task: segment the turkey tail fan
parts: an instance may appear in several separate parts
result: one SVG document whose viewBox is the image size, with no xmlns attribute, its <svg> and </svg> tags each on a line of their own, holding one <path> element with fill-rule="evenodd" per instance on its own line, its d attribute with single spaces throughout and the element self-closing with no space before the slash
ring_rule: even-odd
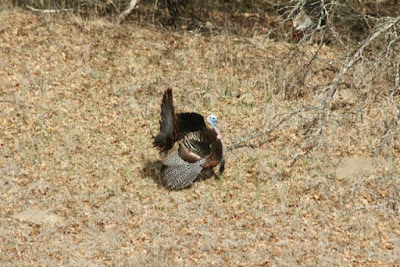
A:
<svg viewBox="0 0 400 267">
<path fill-rule="evenodd" d="M 194 163 L 190 163 L 185 161 L 180 157 L 178 153 L 170 153 L 163 161 L 164 166 L 161 171 L 163 178 L 163 182 L 166 187 L 171 190 L 179 190 L 190 186 L 202 171 L 204 162 L 207 160 L 204 158 Z"/>
<path fill-rule="evenodd" d="M 172 89 L 168 88 L 166 92 L 164 93 L 161 106 L 160 132 L 154 139 L 153 145 L 157 147 L 163 151 L 167 151 L 173 147 L 174 143 L 178 138 L 178 130 L 177 117 L 174 109 L 173 100 Z"/>
</svg>

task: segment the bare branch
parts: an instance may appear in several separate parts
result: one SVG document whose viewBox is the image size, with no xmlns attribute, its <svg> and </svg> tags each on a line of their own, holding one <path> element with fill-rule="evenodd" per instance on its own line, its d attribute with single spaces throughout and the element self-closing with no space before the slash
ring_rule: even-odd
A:
<svg viewBox="0 0 400 267">
<path fill-rule="evenodd" d="M 226 154 L 230 151 L 238 148 L 245 147 L 257 147 L 265 143 L 268 137 L 271 133 L 285 122 L 292 118 L 293 116 L 316 109 L 316 108 L 317 107 L 313 106 L 312 107 L 308 107 L 304 108 L 294 111 L 274 116 L 276 117 L 281 116 L 281 119 L 274 125 L 266 130 L 250 136 L 246 138 L 243 138 L 237 142 L 234 143 L 229 145 L 226 150 L 225 153 Z M 257 144 L 250 144 L 249 142 L 254 139 L 261 136 L 264 138 L 260 140 L 259 140 Z"/>
<path fill-rule="evenodd" d="M 400 61 L 397 61 L 395 64 L 396 69 L 395 80 L 394 89 L 390 95 L 390 98 L 393 98 L 396 93 L 400 90 Z"/>
<path fill-rule="evenodd" d="M 365 40 L 358 50 L 352 56 L 348 58 L 330 85 L 327 90 L 328 91 L 326 100 L 323 106 L 327 106 L 330 102 L 337 91 L 339 82 L 341 81 L 343 77 L 347 72 L 359 59 L 362 55 L 365 48 L 369 46 L 372 42 L 374 40 L 380 36 L 380 35 L 388 30 L 400 21 L 400 15 L 399 17 L 391 19 L 386 23 L 379 29 L 374 32 L 369 38 Z"/>
<path fill-rule="evenodd" d="M 134 10 L 137 4 L 140 0 L 131 0 L 128 7 L 123 11 L 119 17 L 119 18 L 118 22 L 120 23 L 124 20 L 125 20 L 128 15 Z"/>
<path fill-rule="evenodd" d="M 325 124 L 329 115 L 330 109 L 328 108 L 331 101 L 336 92 L 337 92 L 339 83 L 348 70 L 352 68 L 355 63 L 362 57 L 364 51 L 373 41 L 400 21 L 400 17 L 396 17 L 398 18 L 391 19 L 374 32 L 370 37 L 365 40 L 352 56 L 347 58 L 343 65 L 325 92 L 327 92 L 325 97 L 315 107 L 316 109 L 325 110 L 325 112 L 320 112 L 319 117 L 319 126 L 317 130 L 303 141 L 301 145 L 302 151 L 295 154 L 289 163 L 289 166 L 293 165 L 299 158 L 306 155 L 310 152 L 315 149 L 314 143 L 317 138 L 322 136 L 323 127 Z M 400 106 L 398 111 L 392 120 L 391 123 L 383 137 L 380 148 L 381 148 L 386 141 L 393 128 L 395 127 L 400 115 Z M 307 146 L 307 144 L 311 144 L 311 146 Z"/>
<path fill-rule="evenodd" d="M 378 27 L 375 30 L 370 36 L 361 43 L 357 49 L 346 57 L 340 69 L 325 90 L 321 100 L 314 105 L 279 115 L 275 116 L 271 121 L 276 122 L 267 129 L 242 138 L 227 146 L 224 157 L 231 151 L 243 147 L 259 147 L 267 141 L 271 133 L 280 127 L 286 122 L 292 119 L 302 113 L 309 111 L 313 111 L 318 113 L 313 118 L 312 126 L 304 125 L 312 128 L 311 132 L 304 139 L 300 145 L 300 151 L 294 154 L 291 160 L 288 162 L 289 166 L 293 165 L 298 159 L 306 155 L 320 147 L 323 134 L 324 128 L 328 121 L 330 112 L 329 104 L 337 91 L 340 83 L 346 74 L 363 56 L 364 51 L 377 39 L 394 26 L 400 21 L 400 17 L 389 18 Z M 317 57 L 322 46 L 322 40 L 317 50 L 307 64 L 307 69 L 309 69 L 314 61 Z M 389 132 L 393 132 L 391 130 L 394 126 L 394 121 L 398 121 L 400 114 L 400 109 L 392 120 L 392 127 Z M 307 71 L 305 71 L 303 79 L 303 83 L 307 75 Z"/>
<path fill-rule="evenodd" d="M 25 6 L 30 10 L 35 12 L 48 13 L 53 13 L 66 12 L 73 11 L 73 9 L 37 9 L 31 6 L 27 5 Z"/>
<path fill-rule="evenodd" d="M 323 31 L 322 38 L 320 41 L 320 43 L 317 50 L 316 51 L 313 55 L 312 57 L 306 66 L 305 69 L 303 77 L 300 80 L 300 84 L 303 85 L 308 74 L 311 68 L 311 66 L 314 60 L 317 58 L 318 54 L 324 43 L 325 33 L 325 31 Z"/>
</svg>

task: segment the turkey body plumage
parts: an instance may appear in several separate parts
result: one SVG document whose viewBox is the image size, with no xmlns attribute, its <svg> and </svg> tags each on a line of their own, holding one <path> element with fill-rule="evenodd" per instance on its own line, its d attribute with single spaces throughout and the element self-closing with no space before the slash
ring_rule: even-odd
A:
<svg viewBox="0 0 400 267">
<path fill-rule="evenodd" d="M 168 189 L 177 190 L 188 187 L 204 172 L 211 169 L 219 164 L 222 158 L 223 153 L 223 149 L 221 141 L 221 133 L 217 125 L 217 120 L 215 116 L 211 114 L 206 120 L 213 128 L 208 128 L 203 117 L 197 113 L 180 113 L 176 114 L 174 108 L 172 90 L 167 89 L 163 96 L 161 107 L 160 132 L 154 138 L 153 144 L 161 151 L 163 166 L 161 171 L 163 183 Z"/>
</svg>

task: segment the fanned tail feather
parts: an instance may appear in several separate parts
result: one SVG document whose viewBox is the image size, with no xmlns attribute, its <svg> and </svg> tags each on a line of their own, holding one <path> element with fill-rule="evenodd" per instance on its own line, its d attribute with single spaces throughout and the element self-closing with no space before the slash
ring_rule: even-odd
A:
<svg viewBox="0 0 400 267">
<path fill-rule="evenodd" d="M 163 151 L 167 151 L 173 147 L 174 143 L 178 138 L 178 133 L 177 116 L 176 116 L 173 104 L 173 98 L 172 89 L 168 88 L 166 92 L 164 93 L 161 106 L 160 132 L 154 139 L 153 146 L 157 147 Z"/>
<path fill-rule="evenodd" d="M 164 185 L 169 189 L 173 190 L 177 190 L 185 188 L 190 186 L 201 172 L 202 172 L 205 159 L 202 159 L 194 163 L 187 162 L 180 158 L 180 157 L 176 150 L 174 153 L 170 153 L 163 161 L 164 165 L 161 171 Z"/>
</svg>

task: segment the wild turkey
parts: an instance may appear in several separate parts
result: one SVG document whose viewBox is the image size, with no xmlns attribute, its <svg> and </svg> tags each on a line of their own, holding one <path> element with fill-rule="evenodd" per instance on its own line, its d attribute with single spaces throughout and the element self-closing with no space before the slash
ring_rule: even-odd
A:
<svg viewBox="0 0 400 267">
<path fill-rule="evenodd" d="M 212 126 L 212 130 L 206 126 L 203 116 L 197 113 L 180 113 L 176 114 L 174 109 L 172 89 L 167 89 L 163 96 L 161 108 L 160 133 L 154 139 L 153 145 L 161 150 L 163 165 L 161 172 L 164 184 L 168 189 L 177 190 L 190 186 L 202 173 L 218 165 L 222 159 L 223 149 L 221 141 L 221 132 L 217 125 L 217 118 L 213 115 L 207 116 L 207 122 Z M 221 173 L 224 168 L 220 168 Z"/>
</svg>

